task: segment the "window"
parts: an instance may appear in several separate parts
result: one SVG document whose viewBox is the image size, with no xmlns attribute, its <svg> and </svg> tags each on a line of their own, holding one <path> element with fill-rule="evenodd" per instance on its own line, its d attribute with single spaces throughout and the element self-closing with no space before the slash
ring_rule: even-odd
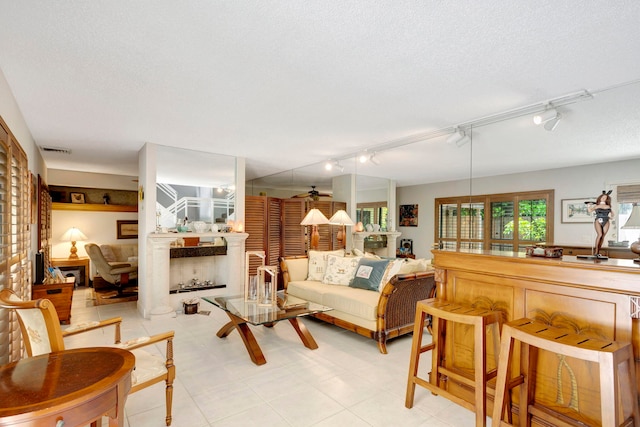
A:
<svg viewBox="0 0 640 427">
<path fill-rule="evenodd" d="M 20 146 L 14 139 L 6 124 L 0 119 L 0 286 L 9 288 L 15 291 L 20 298 L 31 299 L 31 270 L 28 256 L 30 249 L 30 234 L 29 230 L 30 216 L 30 202 L 29 193 L 30 181 L 26 155 Z M 0 309 L 0 342 L 9 344 L 0 347 L 0 364 L 19 359 L 21 355 L 21 342 L 20 331 L 14 314 L 7 310 Z"/>
<path fill-rule="evenodd" d="M 616 188 L 617 210 L 614 207 L 614 212 L 618 217 L 616 233 L 611 239 L 621 242 L 626 241 L 630 244 L 635 241 L 640 237 L 640 229 L 625 229 L 624 227 L 631 214 L 634 204 L 640 204 L 640 184 L 634 185 L 621 185 Z"/>
<path fill-rule="evenodd" d="M 365 225 L 370 224 L 379 224 L 381 228 L 386 230 L 387 226 L 387 218 L 388 210 L 386 202 L 377 202 L 373 203 L 357 203 L 356 222 L 361 222 Z"/>
<path fill-rule="evenodd" d="M 554 190 L 544 190 L 544 191 L 436 199 L 436 242 L 439 247 L 447 249 L 485 249 L 511 251 L 523 251 L 526 246 L 553 241 L 553 223 L 546 218 L 553 218 Z M 490 218 L 485 217 L 490 212 Z"/>
</svg>

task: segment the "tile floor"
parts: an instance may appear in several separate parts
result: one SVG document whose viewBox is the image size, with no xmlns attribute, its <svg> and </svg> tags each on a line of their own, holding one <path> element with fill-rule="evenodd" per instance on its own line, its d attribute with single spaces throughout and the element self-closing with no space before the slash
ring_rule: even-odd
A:
<svg viewBox="0 0 640 427">
<path fill-rule="evenodd" d="M 214 334 L 228 320 L 224 312 L 202 300 L 199 311 L 209 310 L 210 314 L 179 315 L 173 319 L 145 320 L 138 314 L 135 302 L 93 306 L 91 289 L 78 288 L 73 295 L 72 323 L 123 316 L 122 341 L 168 330 L 175 330 L 174 359 L 177 369 L 177 378 L 174 384 L 173 427 L 290 426 L 300 427 L 421 426 L 474 426 L 474 414 L 417 386 L 413 409 L 406 409 L 404 404 L 411 340 L 411 335 L 389 341 L 387 355 L 380 354 L 374 341 L 308 317 L 303 320 L 319 345 L 317 350 L 306 349 L 287 321 L 270 328 L 251 327 L 267 361 L 265 365 L 257 366 L 252 363 L 236 331 L 226 338 L 220 339 Z M 128 396 L 125 408 L 125 427 L 161 427 L 165 425 L 164 386 L 159 384 Z M 67 339 L 67 347 L 108 344 L 113 338 L 112 331 L 104 332 L 97 331 Z M 430 360 L 428 352 L 422 360 Z M 164 351 L 161 345 L 156 351 Z"/>
</svg>

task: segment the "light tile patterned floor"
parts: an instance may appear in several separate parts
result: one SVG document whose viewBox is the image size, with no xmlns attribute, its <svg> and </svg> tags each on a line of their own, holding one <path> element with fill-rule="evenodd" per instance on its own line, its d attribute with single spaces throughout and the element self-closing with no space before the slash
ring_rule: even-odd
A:
<svg viewBox="0 0 640 427">
<path fill-rule="evenodd" d="M 292 426 L 296 427 L 425 426 L 474 426 L 473 413 L 417 386 L 414 408 L 408 410 L 404 405 L 411 339 L 410 335 L 388 342 L 388 355 L 380 354 L 374 341 L 313 319 L 303 320 L 320 347 L 315 351 L 305 348 L 287 321 L 272 328 L 251 327 L 265 355 L 267 363 L 259 367 L 252 363 L 240 338 L 235 331 L 223 340 L 214 335 L 227 320 L 226 314 L 202 300 L 199 311 L 210 310 L 210 315 L 179 315 L 175 318 L 151 321 L 143 319 L 137 311 L 135 302 L 93 306 L 91 289 L 79 288 L 74 294 L 72 309 L 72 323 L 123 316 L 122 340 L 126 340 L 168 330 L 175 330 L 175 359 L 177 378 L 174 384 L 173 427 Z M 164 427 L 164 385 L 159 384 L 129 396 L 125 407 L 126 427 Z M 72 337 L 66 341 L 67 347 L 110 344 L 112 333 L 91 332 L 82 338 Z M 427 369 L 428 353 L 423 356 L 421 369 Z"/>
</svg>

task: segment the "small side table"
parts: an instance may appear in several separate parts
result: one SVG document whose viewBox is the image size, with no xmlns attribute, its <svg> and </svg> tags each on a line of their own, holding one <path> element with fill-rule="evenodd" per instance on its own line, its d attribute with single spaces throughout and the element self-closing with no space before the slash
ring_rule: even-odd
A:
<svg viewBox="0 0 640 427">
<path fill-rule="evenodd" d="M 81 270 L 81 276 L 83 281 L 82 286 L 88 287 L 89 285 L 90 263 L 89 265 L 90 257 L 80 257 L 75 259 L 63 258 L 52 258 L 51 263 L 52 267 L 60 268 L 61 271 L 77 270 Z"/>
<path fill-rule="evenodd" d="M 75 279 L 74 277 L 69 277 L 60 283 L 34 284 L 32 287 L 32 299 L 38 299 L 42 298 L 50 300 L 54 306 L 61 324 L 69 324 L 70 322 L 72 301 Z"/>
</svg>

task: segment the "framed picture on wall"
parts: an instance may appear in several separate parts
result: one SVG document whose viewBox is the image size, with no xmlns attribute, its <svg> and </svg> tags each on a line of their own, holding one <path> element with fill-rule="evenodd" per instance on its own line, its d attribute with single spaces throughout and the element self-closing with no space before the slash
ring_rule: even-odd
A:
<svg viewBox="0 0 640 427">
<path fill-rule="evenodd" d="M 400 205 L 399 218 L 399 226 L 418 226 L 418 204 L 412 204 L 408 205 Z"/>
<path fill-rule="evenodd" d="M 70 193 L 71 203 L 82 204 L 86 203 L 85 202 L 85 194 L 83 193 L 76 192 L 72 192 Z"/>
<path fill-rule="evenodd" d="M 593 222 L 593 218 L 592 214 L 588 212 L 585 201 L 590 200 L 589 196 L 584 198 L 574 199 L 561 199 L 561 223 L 588 223 Z"/>
<path fill-rule="evenodd" d="M 138 220 L 117 220 L 117 239 L 133 239 L 138 238 Z"/>
</svg>

